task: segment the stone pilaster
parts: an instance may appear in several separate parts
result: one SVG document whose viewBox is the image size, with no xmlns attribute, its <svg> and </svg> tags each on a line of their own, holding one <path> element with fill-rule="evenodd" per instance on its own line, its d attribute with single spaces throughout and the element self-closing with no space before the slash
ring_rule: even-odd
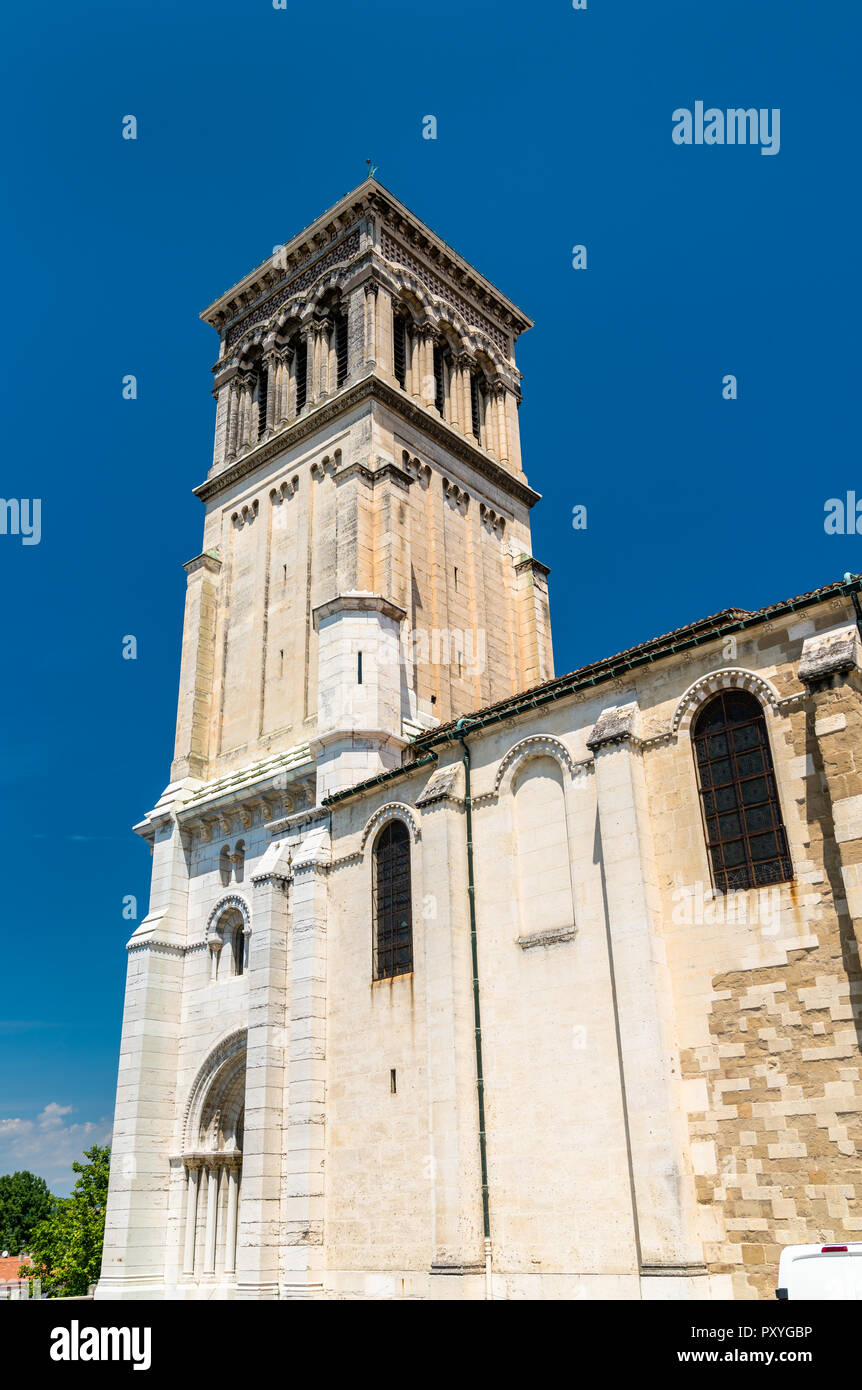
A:
<svg viewBox="0 0 862 1390">
<path fill-rule="evenodd" d="M 454 796 L 463 797 L 463 775 L 458 764 L 435 773 L 417 804 L 422 810 L 422 851 L 425 864 L 449 867 L 435 879 L 433 930 L 425 930 L 426 1017 L 430 1130 L 429 1181 L 432 1188 L 432 1297 L 442 1299 L 464 1295 L 464 1277 L 484 1274 L 481 1191 L 469 929 L 465 906 L 467 899 L 464 810 Z"/>
<path fill-rule="evenodd" d="M 215 658 L 215 634 L 218 604 L 217 578 L 222 564 L 217 556 L 207 551 L 186 564 L 187 584 L 183 634 L 180 684 L 174 758 L 171 771 L 173 781 L 188 776 L 203 778 L 206 774 Z"/>
<path fill-rule="evenodd" d="M 172 811 L 189 788 L 200 784 L 191 781 L 169 786 L 148 821 L 147 832 L 153 835 L 153 871 L 149 912 L 129 941 L 127 976 L 112 1148 L 112 1158 L 101 1277 L 96 1296 L 101 1299 L 123 1296 L 146 1298 L 160 1295 L 165 1277 L 164 1231 L 167 1220 L 170 1179 L 169 1155 L 174 1131 L 180 1010 L 188 900 L 188 850 Z"/>
<path fill-rule="evenodd" d="M 288 1041 L 287 1012 L 289 982 L 288 905 L 289 862 L 286 849 L 278 841 L 267 849 L 253 878 L 253 928 L 249 942 L 249 990 L 245 1118 L 243 1146 L 242 1199 L 239 1216 L 236 1258 L 236 1298 L 249 1300 L 276 1299 L 279 1295 L 282 1206 L 282 1157 L 284 1150 L 284 1098 Z"/>
<path fill-rule="evenodd" d="M 283 1253 L 283 1297 L 300 1299 L 318 1297 L 322 1292 L 325 1263 L 324 1232 L 325 1124 L 327 872 L 330 858 L 328 816 L 310 823 L 293 860 L 290 954 L 289 1053 L 285 1107 L 287 1124 L 284 1199 L 282 1207 Z"/>
<path fill-rule="evenodd" d="M 852 966 L 854 975 L 858 970 L 862 938 L 862 668 L 862 649 L 856 627 L 851 625 L 805 639 L 798 675 L 807 690 L 808 728 L 815 768 L 822 773 L 831 811 L 831 826 L 824 826 L 824 849 L 828 871 L 830 855 L 837 861 L 841 882 L 832 886 L 840 916 L 844 903 L 852 928 Z"/>
<path fill-rule="evenodd" d="M 640 744 L 636 734 L 637 705 L 604 710 L 587 741 L 594 758 L 609 955 L 613 981 L 639 1243 L 642 1279 L 675 1277 L 683 1281 L 703 1272 L 701 1248 L 694 1237 L 695 1196 L 692 1173 L 686 1160 L 687 1140 L 679 1087 L 680 1069 L 675 1036 L 673 1000 L 661 929 L 660 906 Z"/>
<path fill-rule="evenodd" d="M 551 641 L 549 601 L 547 579 L 550 569 L 534 558 L 526 555 L 515 563 L 515 589 L 522 688 L 529 688 L 553 677 L 553 657 Z"/>
</svg>

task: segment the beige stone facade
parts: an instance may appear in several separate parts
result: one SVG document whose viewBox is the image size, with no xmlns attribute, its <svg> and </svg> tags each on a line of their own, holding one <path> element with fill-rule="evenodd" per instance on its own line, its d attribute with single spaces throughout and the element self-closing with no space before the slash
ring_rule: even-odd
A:
<svg viewBox="0 0 862 1390">
<path fill-rule="evenodd" d="M 858 934 L 862 917 L 862 676 L 855 577 L 754 614 L 729 610 L 569 676 L 553 678 L 546 568 L 531 554 L 529 512 L 537 500 L 520 463 L 515 341 L 530 321 L 376 182 L 370 179 L 223 296 L 203 315 L 220 333 L 215 461 L 198 493 L 206 506 L 203 552 L 189 563 L 177 734 L 171 784 L 138 829 L 154 850 L 151 909 L 131 940 L 101 1298 L 772 1298 L 782 1244 L 852 1239 L 861 1228 Z M 700 716 L 721 691 L 747 691 L 762 713 L 787 855 L 769 884 L 718 892 L 693 744 Z M 379 845 L 394 822 L 408 845 L 410 969 L 378 977 Z"/>
</svg>

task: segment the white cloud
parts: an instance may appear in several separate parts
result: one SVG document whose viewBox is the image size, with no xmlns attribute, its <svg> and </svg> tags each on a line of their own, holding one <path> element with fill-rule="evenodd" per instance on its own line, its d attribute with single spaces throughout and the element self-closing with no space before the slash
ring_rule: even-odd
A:
<svg viewBox="0 0 862 1390">
<path fill-rule="evenodd" d="M 68 1195 L 76 1177 L 71 1170 L 72 1161 L 81 1158 L 83 1151 L 95 1144 L 103 1145 L 111 1141 L 112 1124 L 106 1117 L 97 1121 L 67 1122 L 66 1117 L 73 1113 L 74 1107 L 61 1105 L 52 1100 L 34 1120 L 17 1117 L 0 1118 L 0 1173 L 11 1172 L 22 1168 L 30 1170 L 45 1178 L 49 1186 L 60 1195 Z"/>
</svg>

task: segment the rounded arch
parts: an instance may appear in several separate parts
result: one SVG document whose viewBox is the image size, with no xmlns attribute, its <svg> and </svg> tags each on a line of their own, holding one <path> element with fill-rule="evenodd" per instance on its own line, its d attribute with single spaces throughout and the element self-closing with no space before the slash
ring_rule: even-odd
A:
<svg viewBox="0 0 862 1390">
<path fill-rule="evenodd" d="M 489 377 L 507 369 L 505 358 L 495 343 L 479 330 L 468 323 L 452 304 L 441 305 L 419 279 L 403 268 L 394 271 L 390 268 L 393 290 L 393 310 L 407 313 L 415 327 L 427 323 L 436 331 L 442 332 L 448 327 L 449 342 L 458 341 L 458 351 L 466 352 L 477 359 L 482 355 L 491 365 Z"/>
<path fill-rule="evenodd" d="M 194 1152 L 206 1149 L 238 1149 L 242 1147 L 247 1041 L 247 1030 L 239 1029 L 225 1036 L 210 1052 L 201 1065 L 190 1090 L 184 1113 L 183 1134 L 183 1152 Z"/>
<path fill-rule="evenodd" d="M 377 810 L 367 821 L 362 833 L 360 851 L 364 852 L 369 840 L 390 820 L 399 819 L 405 823 L 413 843 L 419 842 L 421 833 L 418 821 L 412 809 L 407 805 L 403 803 L 392 802 L 385 805 Z"/>
<path fill-rule="evenodd" d="M 513 779 L 526 763 L 536 758 L 549 757 L 553 759 L 574 778 L 576 771 L 576 765 L 567 747 L 561 740 L 549 735 L 535 735 L 520 740 L 505 754 L 499 765 L 495 780 L 495 790 L 498 794 L 510 791 Z"/>
<path fill-rule="evenodd" d="M 713 696 L 723 689 L 741 689 L 753 694 L 771 714 L 777 713 L 780 697 L 774 686 L 758 673 L 742 668 L 722 668 L 706 674 L 689 687 L 678 702 L 671 721 L 671 733 L 676 736 L 688 734 L 693 720 L 699 709 Z"/>
<path fill-rule="evenodd" d="M 233 912 L 239 912 L 243 920 L 243 931 L 246 936 L 251 935 L 251 914 L 249 906 L 246 900 L 242 895 L 234 893 L 221 897 L 208 915 L 205 931 L 206 939 L 210 940 L 213 936 L 221 936 L 221 919 Z"/>
</svg>

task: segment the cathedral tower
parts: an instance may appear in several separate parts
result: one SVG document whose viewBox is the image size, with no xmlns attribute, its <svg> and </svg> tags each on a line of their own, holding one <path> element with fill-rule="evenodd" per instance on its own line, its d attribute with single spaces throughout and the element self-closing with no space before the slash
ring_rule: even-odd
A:
<svg viewBox="0 0 862 1390">
<path fill-rule="evenodd" d="M 545 568 L 531 556 L 529 512 L 537 498 L 522 470 L 518 427 L 519 379 L 513 348 L 531 321 L 374 180 L 370 178 L 213 303 L 202 316 L 221 334 L 214 390 L 217 406 L 213 467 L 197 492 L 206 508 L 202 554 L 189 565 L 174 777 L 206 780 L 290 747 L 311 743 L 318 760 L 320 796 L 397 763 L 409 734 L 534 686 L 553 674 Z"/>
</svg>

